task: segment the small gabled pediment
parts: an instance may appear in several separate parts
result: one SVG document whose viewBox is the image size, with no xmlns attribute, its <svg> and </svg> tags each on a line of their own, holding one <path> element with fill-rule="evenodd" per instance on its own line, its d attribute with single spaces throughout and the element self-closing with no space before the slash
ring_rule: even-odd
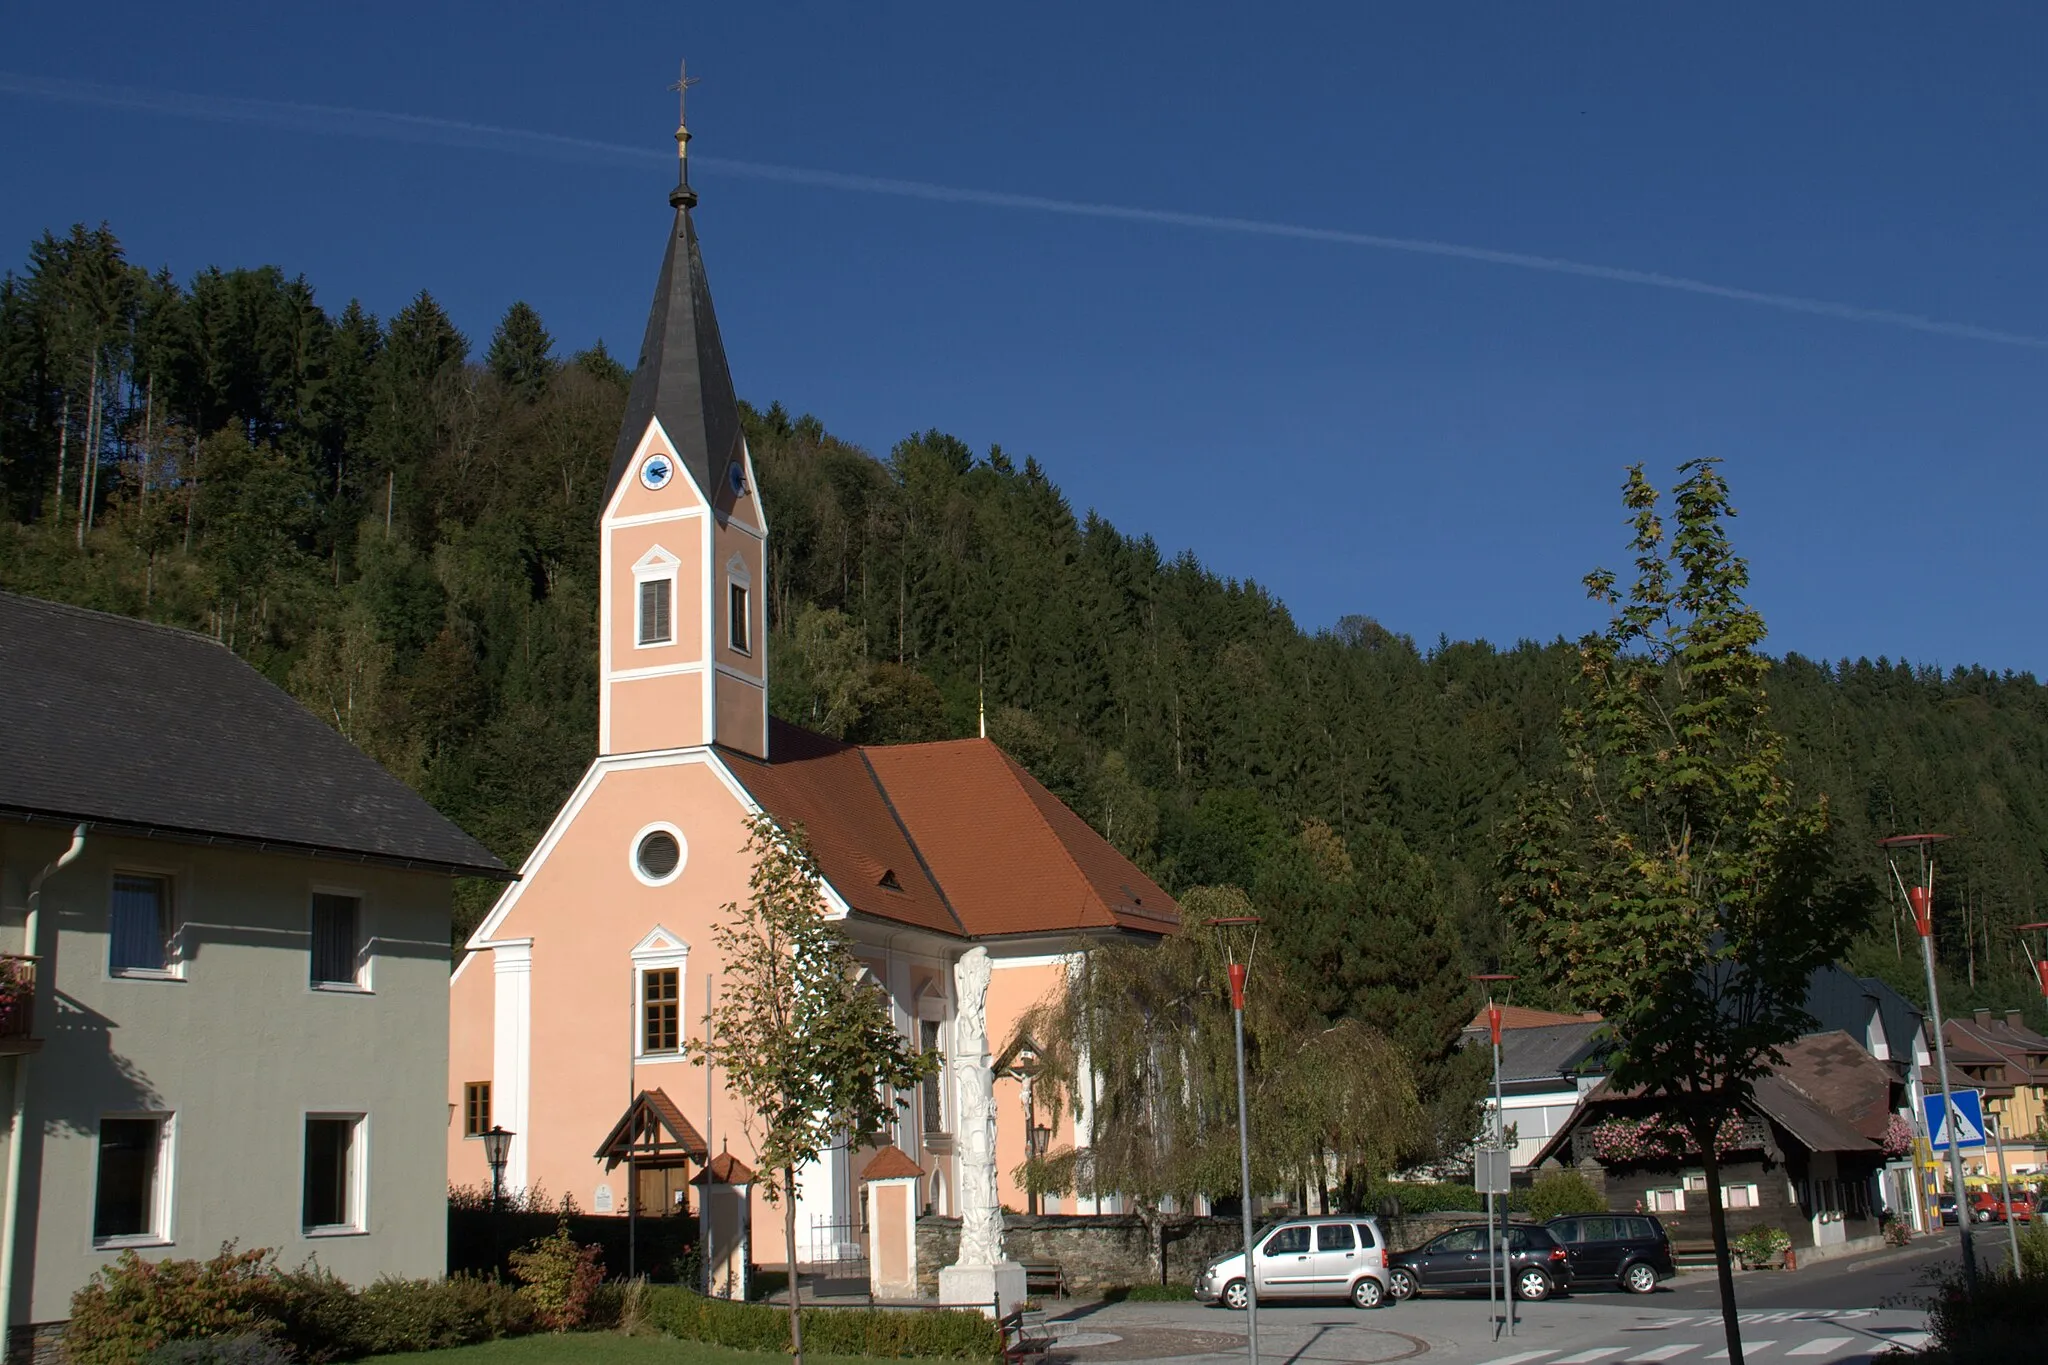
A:
<svg viewBox="0 0 2048 1365">
<path fill-rule="evenodd" d="M 690 953 L 690 944 L 662 926 L 656 925 L 633 949 L 631 955 L 636 958 Z"/>
<path fill-rule="evenodd" d="M 659 545 L 650 548 L 632 567 L 636 573 L 649 570 L 671 569 L 679 566 L 680 559 Z"/>
</svg>

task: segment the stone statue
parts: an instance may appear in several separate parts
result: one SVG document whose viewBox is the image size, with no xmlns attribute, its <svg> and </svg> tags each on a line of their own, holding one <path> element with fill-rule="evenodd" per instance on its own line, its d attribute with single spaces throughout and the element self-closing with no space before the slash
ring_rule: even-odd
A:
<svg viewBox="0 0 2048 1365">
<path fill-rule="evenodd" d="M 950 1063 L 959 1112 L 955 1132 L 960 1171 L 959 1195 L 962 1220 L 959 1266 L 988 1266 L 1002 1260 L 1002 1218 L 996 1180 L 995 1133 L 996 1120 L 990 1050 L 986 1030 L 985 1003 L 991 971 L 986 948 L 974 947 L 955 966 L 957 1012 Z"/>
<path fill-rule="evenodd" d="M 986 948 L 976 945 L 955 964 L 955 1017 L 952 1048 L 948 1061 L 958 1113 L 954 1127 L 959 1174 L 957 1195 L 962 1221 L 958 1260 L 939 1272 L 941 1301 L 1008 1312 L 1026 1296 L 1024 1267 L 1005 1258 L 1003 1250 L 1003 1218 L 997 1189 L 995 1144 L 996 1116 L 986 1016 L 986 998 L 992 969 Z"/>
</svg>

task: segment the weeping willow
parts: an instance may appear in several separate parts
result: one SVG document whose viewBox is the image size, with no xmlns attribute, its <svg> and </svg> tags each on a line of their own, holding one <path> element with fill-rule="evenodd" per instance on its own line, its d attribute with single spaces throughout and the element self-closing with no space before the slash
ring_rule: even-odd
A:
<svg viewBox="0 0 2048 1365">
<path fill-rule="evenodd" d="M 1051 1107 L 1055 1130 L 1064 1109 L 1074 1108 L 1085 1120 L 1080 1144 L 1050 1151 L 1018 1168 L 1018 1181 L 1040 1192 L 1092 1197 L 1125 1196 L 1149 1223 L 1168 1210 L 1187 1211 L 1200 1197 L 1227 1198 L 1240 1194 L 1234 1037 L 1224 940 L 1206 921 L 1254 914 L 1245 893 L 1227 887 L 1196 889 L 1181 897 L 1183 931 L 1154 946 L 1119 942 L 1089 946 L 1063 988 L 1033 1008 L 1018 1026 L 1042 1050 L 1036 1091 Z M 1388 1037 L 1358 1020 L 1326 1021 L 1274 959 L 1251 952 L 1245 1023 L 1252 1184 L 1255 1194 L 1290 1194 L 1330 1204 L 1332 1188 L 1363 1188 L 1366 1173 L 1387 1171 L 1422 1142 L 1425 1126 L 1408 1060 Z"/>
</svg>

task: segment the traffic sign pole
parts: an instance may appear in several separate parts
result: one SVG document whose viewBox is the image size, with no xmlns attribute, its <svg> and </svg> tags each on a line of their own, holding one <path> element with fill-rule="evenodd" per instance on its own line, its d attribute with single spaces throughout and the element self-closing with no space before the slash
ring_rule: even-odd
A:
<svg viewBox="0 0 2048 1365">
<path fill-rule="evenodd" d="M 2007 1273 L 2015 1279 L 2022 1273 L 2017 1235 L 2017 1223 L 2011 1197 L 2008 1168 L 2002 1138 L 2002 1127 L 1994 1115 L 1986 1114 L 1986 1131 L 1994 1143 L 2000 1170 L 2000 1184 L 2011 1257 Z"/>
</svg>

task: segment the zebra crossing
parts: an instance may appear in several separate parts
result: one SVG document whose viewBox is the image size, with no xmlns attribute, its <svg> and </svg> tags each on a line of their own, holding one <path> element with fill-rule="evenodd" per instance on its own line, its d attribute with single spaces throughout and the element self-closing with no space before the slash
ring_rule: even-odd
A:
<svg viewBox="0 0 2048 1365">
<path fill-rule="evenodd" d="M 1737 1314 L 1743 1329 L 1743 1353 L 1746 1361 L 1800 1365 L 1862 1365 L 1894 1349 L 1916 1351 L 1930 1343 L 1929 1333 L 1918 1328 L 1856 1321 L 1880 1316 L 1874 1309 L 1842 1310 L 1747 1311 Z M 1720 1313 L 1666 1317 L 1620 1330 L 1606 1342 L 1590 1346 L 1524 1350 L 1481 1361 L 1481 1365 L 1703 1365 L 1728 1359 Z"/>
</svg>

